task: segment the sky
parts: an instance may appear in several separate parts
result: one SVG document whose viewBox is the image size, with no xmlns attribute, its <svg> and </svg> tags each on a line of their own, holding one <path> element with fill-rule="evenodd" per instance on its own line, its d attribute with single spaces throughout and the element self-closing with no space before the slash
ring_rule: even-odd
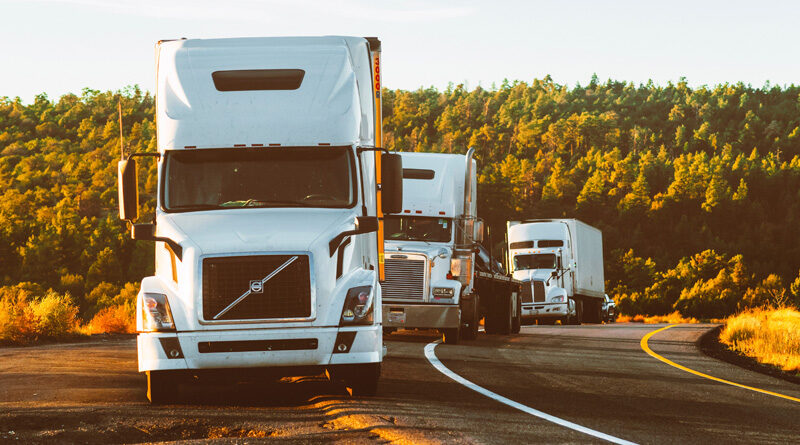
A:
<svg viewBox="0 0 800 445">
<path fill-rule="evenodd" d="M 82 89 L 117 90 L 133 84 L 152 92 L 155 83 L 154 44 L 161 39 L 259 36 L 330 35 L 378 36 L 382 41 L 383 86 L 392 89 L 414 90 L 421 87 L 446 88 L 449 83 L 464 84 L 467 88 L 499 86 L 504 79 L 528 81 L 549 75 L 559 84 L 587 84 L 592 77 L 642 83 L 652 80 L 659 85 L 685 77 L 692 86 L 742 82 L 755 86 L 800 84 L 800 1 L 646 1 L 581 1 L 365 0 L 227 0 L 0 0 L 0 97 L 19 97 L 27 104 L 42 92 L 54 100 L 66 93 L 80 94 Z"/>
</svg>

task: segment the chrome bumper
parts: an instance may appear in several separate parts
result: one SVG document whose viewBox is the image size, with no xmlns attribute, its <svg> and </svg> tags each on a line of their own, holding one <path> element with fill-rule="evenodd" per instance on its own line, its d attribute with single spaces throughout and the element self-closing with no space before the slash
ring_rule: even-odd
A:
<svg viewBox="0 0 800 445">
<path fill-rule="evenodd" d="M 460 322 L 460 310 L 458 305 L 418 304 L 412 304 L 404 303 L 394 304 L 388 303 L 382 305 L 383 321 L 383 327 L 404 328 L 455 328 L 459 326 Z"/>
</svg>

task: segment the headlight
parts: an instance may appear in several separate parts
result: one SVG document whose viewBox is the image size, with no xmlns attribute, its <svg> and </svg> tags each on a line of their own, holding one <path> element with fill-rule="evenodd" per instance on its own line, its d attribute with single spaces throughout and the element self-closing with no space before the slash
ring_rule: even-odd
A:
<svg viewBox="0 0 800 445">
<path fill-rule="evenodd" d="M 454 289 L 450 288 L 436 287 L 435 289 L 434 287 L 432 292 L 434 297 L 441 298 L 453 298 L 454 294 Z"/>
<path fill-rule="evenodd" d="M 369 324 L 373 324 L 373 319 L 372 302 L 373 298 L 372 291 L 372 286 L 362 286 L 349 289 L 346 297 L 341 316 L 340 326 L 346 325 Z"/>
<path fill-rule="evenodd" d="M 562 303 L 566 301 L 566 297 L 562 295 L 560 296 L 552 297 L 551 302 L 556 303 Z"/>
<path fill-rule="evenodd" d="M 163 331 L 175 331 L 174 322 L 166 295 L 153 293 L 145 293 L 143 296 L 142 306 L 143 328 L 144 332 Z"/>
</svg>

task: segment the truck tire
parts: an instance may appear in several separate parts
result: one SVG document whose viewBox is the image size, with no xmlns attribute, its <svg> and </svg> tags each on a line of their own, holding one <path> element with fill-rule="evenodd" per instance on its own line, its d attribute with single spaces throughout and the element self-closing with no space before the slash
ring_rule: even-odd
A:
<svg viewBox="0 0 800 445">
<path fill-rule="evenodd" d="M 473 310 L 471 314 L 468 322 L 468 326 L 462 328 L 461 336 L 466 340 L 474 340 L 477 338 L 480 320 L 480 303 L 479 296 L 477 294 L 473 296 L 474 300 Z"/>
<path fill-rule="evenodd" d="M 151 404 L 158 405 L 170 403 L 177 399 L 179 381 L 174 371 L 146 371 L 147 381 L 147 396 Z"/>
<path fill-rule="evenodd" d="M 521 300 L 518 294 L 514 296 L 513 300 L 516 301 L 515 308 L 515 315 L 512 320 L 511 333 L 516 334 L 520 333 L 522 321 L 521 319 L 522 317 L 521 311 L 522 307 L 521 306 Z"/>
<path fill-rule="evenodd" d="M 371 396 L 376 395 L 379 380 L 381 372 L 381 363 L 370 363 L 359 365 L 355 368 L 352 373 L 345 381 L 346 386 L 351 389 L 352 396 L 356 397 Z"/>
<path fill-rule="evenodd" d="M 448 328 L 446 329 L 442 329 L 443 339 L 444 344 L 458 344 L 460 340 L 461 334 L 461 328 Z"/>
<path fill-rule="evenodd" d="M 511 295 L 507 295 L 501 299 L 503 304 L 499 311 L 499 316 L 498 320 L 499 324 L 498 329 L 498 334 L 507 335 L 512 332 L 513 306 L 514 302 Z"/>
<path fill-rule="evenodd" d="M 574 316 L 567 316 L 565 324 L 574 325 L 578 325 L 582 324 L 583 320 L 583 300 L 573 300 L 575 304 L 575 312 L 576 312 Z"/>
</svg>

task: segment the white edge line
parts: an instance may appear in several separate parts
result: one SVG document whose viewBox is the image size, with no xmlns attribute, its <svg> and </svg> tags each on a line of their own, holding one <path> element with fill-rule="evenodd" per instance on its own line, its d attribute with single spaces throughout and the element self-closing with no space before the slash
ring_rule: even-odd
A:
<svg viewBox="0 0 800 445">
<path fill-rule="evenodd" d="M 534 416 L 576 431 L 602 439 L 616 444 L 635 445 L 635 443 L 606 434 L 565 420 L 537 410 L 509 399 L 477 385 L 455 373 L 446 367 L 437 357 L 434 351 L 440 340 L 438 340 L 426 345 L 424 350 L 426 358 L 438 371 L 460 384 L 472 390 L 506 405 Z"/>
</svg>

